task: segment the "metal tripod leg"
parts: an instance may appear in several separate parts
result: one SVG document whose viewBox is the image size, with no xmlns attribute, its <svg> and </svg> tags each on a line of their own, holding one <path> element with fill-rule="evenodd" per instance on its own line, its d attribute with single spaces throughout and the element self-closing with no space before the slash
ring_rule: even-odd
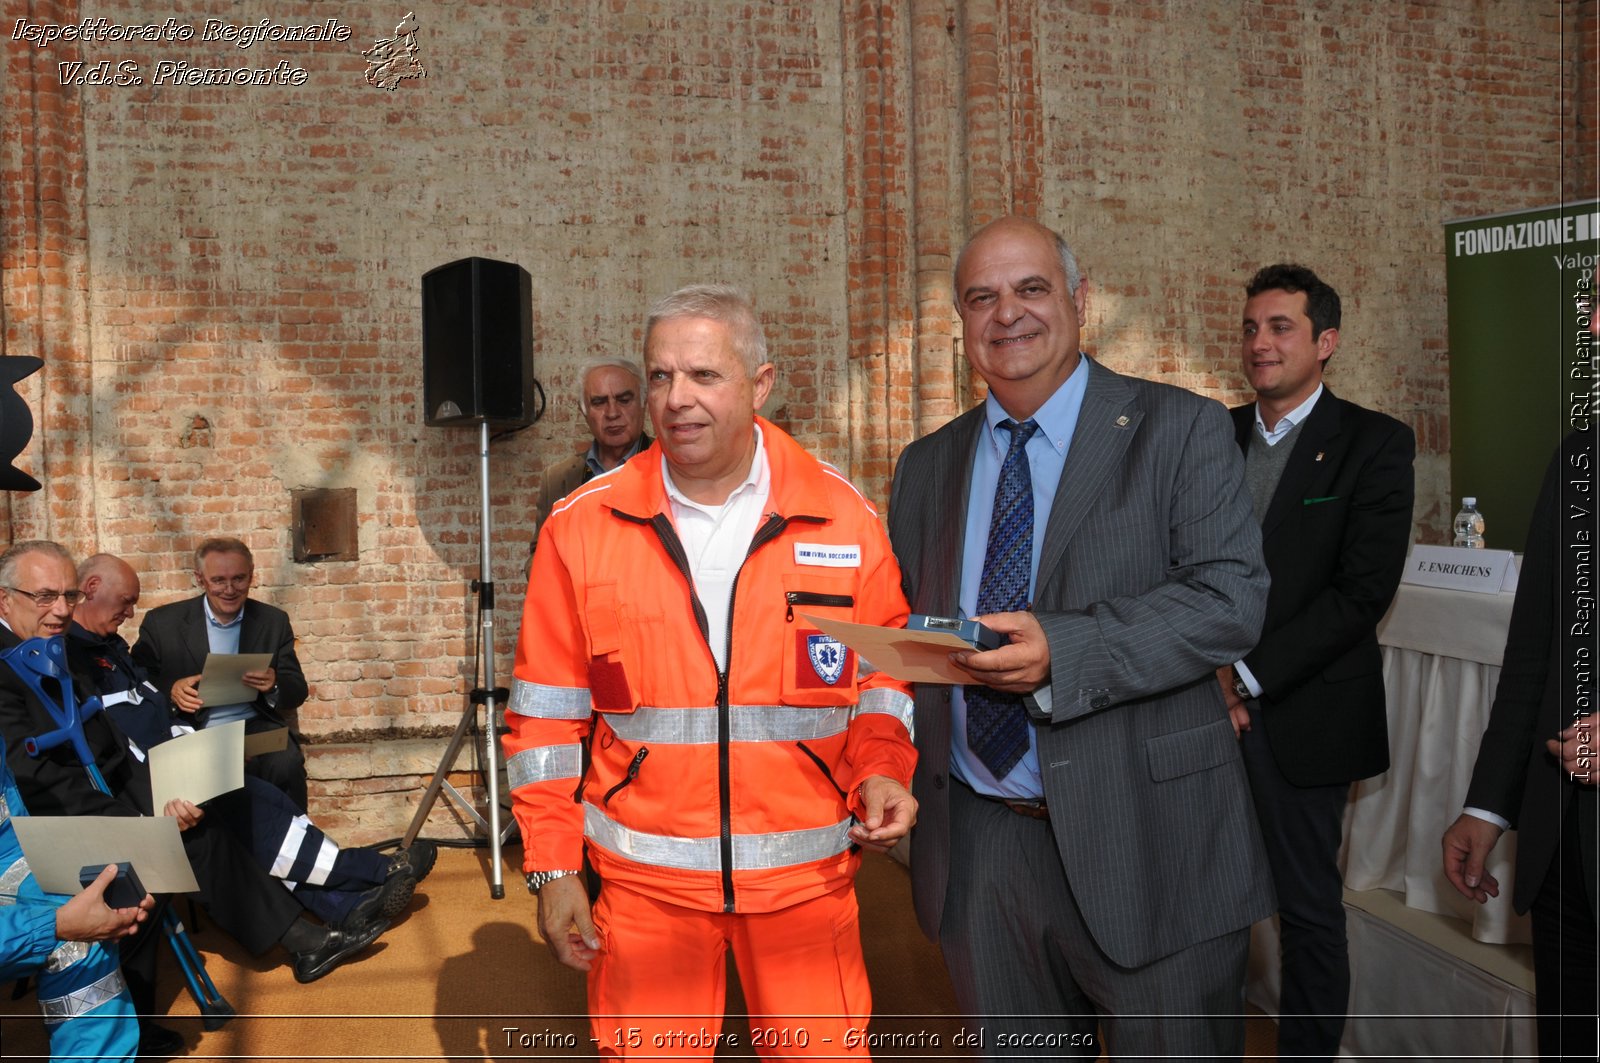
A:
<svg viewBox="0 0 1600 1063">
<path fill-rule="evenodd" d="M 464 711 L 452 738 L 423 796 L 420 804 L 401 841 L 401 848 L 409 847 L 419 834 L 441 790 L 445 791 L 456 806 L 473 819 L 481 829 L 487 830 L 489 825 L 467 799 L 447 781 L 448 774 L 454 767 L 460 749 L 476 721 L 477 707 L 474 703 Z"/>
</svg>

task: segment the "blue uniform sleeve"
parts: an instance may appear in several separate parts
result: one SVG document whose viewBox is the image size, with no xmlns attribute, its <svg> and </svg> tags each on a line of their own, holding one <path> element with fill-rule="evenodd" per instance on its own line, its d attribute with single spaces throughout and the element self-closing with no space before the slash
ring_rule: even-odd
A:
<svg viewBox="0 0 1600 1063">
<path fill-rule="evenodd" d="M 0 909 L 0 981 L 32 974 L 45 962 L 57 944 L 55 933 L 55 906 L 28 903 L 22 904 L 5 903 Z"/>
</svg>

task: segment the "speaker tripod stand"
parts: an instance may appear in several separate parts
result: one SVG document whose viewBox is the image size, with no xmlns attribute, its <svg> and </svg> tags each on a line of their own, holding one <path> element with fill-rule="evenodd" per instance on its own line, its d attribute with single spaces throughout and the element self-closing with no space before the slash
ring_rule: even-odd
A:
<svg viewBox="0 0 1600 1063">
<path fill-rule="evenodd" d="M 495 686 L 494 585 L 492 578 L 489 472 L 490 427 L 486 421 L 479 424 L 480 543 L 479 576 L 471 585 L 478 598 L 476 618 L 479 647 L 475 659 L 475 672 L 483 681 L 470 692 L 467 706 L 401 843 L 408 848 L 419 834 L 441 790 L 485 832 L 490 852 L 490 897 L 497 900 L 504 897 L 501 849 L 515 822 L 501 829 L 500 781 L 499 708 L 509 699 L 508 689 Z M 446 779 L 467 737 L 475 730 L 480 706 L 484 709 L 482 773 L 487 797 L 488 820 Z"/>
</svg>

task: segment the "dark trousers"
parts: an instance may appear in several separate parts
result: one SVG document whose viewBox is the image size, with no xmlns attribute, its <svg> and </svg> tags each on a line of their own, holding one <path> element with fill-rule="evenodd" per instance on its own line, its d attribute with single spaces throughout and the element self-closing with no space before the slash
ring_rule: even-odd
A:
<svg viewBox="0 0 1600 1063">
<path fill-rule="evenodd" d="M 310 911 L 328 924 L 341 925 L 361 898 L 361 893 L 385 882 L 390 859 L 369 848 L 340 848 L 277 788 L 254 776 L 245 776 L 245 790 L 216 799 L 207 806 L 214 809 L 234 836 L 246 844 L 261 868 L 285 885 L 293 883 L 294 896 Z"/>
<path fill-rule="evenodd" d="M 1349 792 L 1348 784 L 1299 788 L 1283 776 L 1269 748 L 1261 713 L 1251 702 L 1252 729 L 1241 734 L 1241 749 L 1279 903 L 1281 978 L 1278 1045 L 1280 1057 L 1327 1061 L 1337 1054 L 1348 1007 L 1350 976 L 1342 878 L 1337 862 L 1343 816 Z"/>
<path fill-rule="evenodd" d="M 183 833 L 182 839 L 199 887 L 197 897 L 210 916 L 253 955 L 261 955 L 275 944 L 304 910 L 291 893 L 258 866 L 248 848 L 228 831 L 221 815 L 216 813 L 216 803 L 241 796 L 240 790 L 208 802 L 207 818 Z M 120 947 L 124 972 L 137 1011 L 142 1015 L 155 1012 L 154 974 L 156 949 L 166 933 L 159 908 L 142 924 L 139 933 Z M 171 897 L 160 897 L 158 902 L 171 903 Z"/>
<path fill-rule="evenodd" d="M 959 1007 L 982 1026 L 982 1058 L 1096 1058 L 1102 1050 L 1117 1061 L 1239 1058 L 1244 1048 L 1243 993 L 1249 938 L 1248 927 L 1222 935 L 1135 968 L 1118 966 L 1099 949 L 1074 897 L 1048 820 L 1023 816 L 951 780 L 951 864 L 940 940 Z"/>
<path fill-rule="evenodd" d="M 1531 909 L 1535 969 L 1538 1047 L 1542 1060 L 1582 1059 L 1592 1061 L 1597 1058 L 1597 1013 L 1600 1009 L 1600 953 L 1597 949 L 1597 923 L 1587 890 L 1579 832 L 1580 816 L 1573 801 L 1563 818 L 1562 841 Z"/>
</svg>

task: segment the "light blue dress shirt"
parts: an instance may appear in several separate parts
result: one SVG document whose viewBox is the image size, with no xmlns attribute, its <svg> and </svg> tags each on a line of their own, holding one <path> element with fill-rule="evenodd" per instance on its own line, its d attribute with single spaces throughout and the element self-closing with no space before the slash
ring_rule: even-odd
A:
<svg viewBox="0 0 1600 1063">
<path fill-rule="evenodd" d="M 1032 601 L 1044 534 L 1085 395 L 1088 373 L 1086 356 L 1081 356 L 1077 368 L 1032 418 L 1040 427 L 1026 445 L 1034 497 L 1034 528 L 1028 600 Z M 985 402 L 985 424 L 979 436 L 970 483 L 960 591 L 961 616 L 975 615 L 998 479 L 1011 435 L 996 426 L 1009 417 L 991 393 Z M 1037 799 L 1043 795 L 1034 728 L 1029 728 L 1029 748 L 1004 779 L 996 780 L 983 763 L 968 749 L 966 738 L 966 703 L 962 686 L 952 688 L 952 773 L 979 793 L 1015 799 Z"/>
<path fill-rule="evenodd" d="M 208 647 L 212 653 L 227 654 L 239 654 L 240 636 L 242 627 L 243 607 L 231 622 L 221 623 L 214 615 L 207 599 L 202 599 L 207 625 Z M 208 706 L 207 727 L 215 726 L 236 720 L 250 720 L 259 715 L 252 701 L 230 705 Z"/>
</svg>

